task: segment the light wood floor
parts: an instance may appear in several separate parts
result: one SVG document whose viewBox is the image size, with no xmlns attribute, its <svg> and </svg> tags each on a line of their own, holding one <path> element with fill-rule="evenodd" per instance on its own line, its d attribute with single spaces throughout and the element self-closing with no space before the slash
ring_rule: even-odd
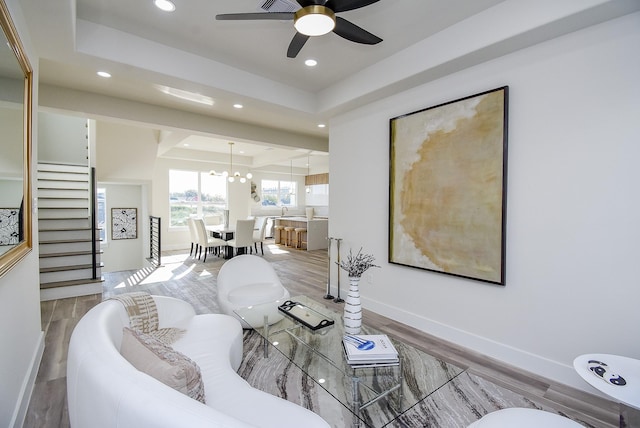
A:
<svg viewBox="0 0 640 428">
<path fill-rule="evenodd" d="M 215 289 L 215 280 L 224 260 L 210 255 L 206 263 L 190 258 L 183 250 L 163 254 L 163 267 L 156 269 L 150 267 L 138 270 L 105 274 L 104 294 L 42 302 L 42 327 L 45 334 L 45 349 L 24 427 L 57 428 L 69 426 L 66 399 L 66 356 L 70 335 L 79 319 L 93 306 L 112 295 L 132 291 L 148 291 L 153 294 L 169 295 L 189 301 L 199 313 L 217 312 L 217 304 L 211 297 L 211 289 Z M 618 426 L 620 406 L 610 401 L 553 382 L 505 365 L 369 311 L 364 311 L 365 323 L 435 356 L 459 366 L 480 377 L 594 426 L 609 428 Z M 273 245 L 265 245 L 265 258 L 272 263 L 283 283 L 293 295 L 305 295 L 327 304 L 335 305 L 338 311 L 342 305 L 322 299 L 325 293 L 328 261 L 326 251 L 305 251 L 284 249 Z"/>
</svg>

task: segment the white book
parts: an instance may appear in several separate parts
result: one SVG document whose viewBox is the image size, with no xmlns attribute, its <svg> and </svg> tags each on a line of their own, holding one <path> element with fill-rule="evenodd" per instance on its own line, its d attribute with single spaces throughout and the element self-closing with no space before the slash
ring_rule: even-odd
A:
<svg viewBox="0 0 640 428">
<path fill-rule="evenodd" d="M 387 362 L 392 363 L 398 361 L 398 352 L 387 335 L 345 335 L 343 338 L 343 343 L 347 360 L 349 363 L 366 362 Z"/>
<path fill-rule="evenodd" d="M 399 366 L 399 359 L 394 360 L 396 361 L 384 362 L 378 362 L 380 361 L 372 362 L 351 362 L 347 360 L 347 361 L 352 368 L 365 368 L 380 367 Z"/>
</svg>

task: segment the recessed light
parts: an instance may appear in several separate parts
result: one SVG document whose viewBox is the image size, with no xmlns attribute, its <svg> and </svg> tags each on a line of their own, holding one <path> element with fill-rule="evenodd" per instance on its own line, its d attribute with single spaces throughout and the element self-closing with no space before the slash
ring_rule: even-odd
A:
<svg viewBox="0 0 640 428">
<path fill-rule="evenodd" d="M 154 5 L 158 8 L 164 11 L 168 12 L 172 12 L 176 10 L 175 4 L 168 0 L 154 0 Z"/>
<path fill-rule="evenodd" d="M 243 107 L 243 105 L 238 103 L 237 103 L 232 106 L 237 109 L 242 109 Z"/>
<path fill-rule="evenodd" d="M 105 71 L 99 71 L 98 70 L 97 75 L 104 78 L 110 78 L 111 76 L 111 74 Z"/>
<path fill-rule="evenodd" d="M 313 59 L 308 59 L 305 61 L 305 65 L 309 67 L 313 67 L 317 65 L 317 61 Z"/>
<path fill-rule="evenodd" d="M 327 126 L 323 123 L 321 123 L 317 125 L 319 128 L 324 128 Z"/>
</svg>

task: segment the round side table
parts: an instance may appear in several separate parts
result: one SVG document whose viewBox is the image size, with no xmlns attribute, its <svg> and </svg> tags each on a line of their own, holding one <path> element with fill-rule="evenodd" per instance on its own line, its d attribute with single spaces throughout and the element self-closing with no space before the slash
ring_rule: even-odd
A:
<svg viewBox="0 0 640 428">
<path fill-rule="evenodd" d="M 589 384 L 629 408 L 629 411 L 625 411 L 624 406 L 621 412 L 620 426 L 633 427 L 640 426 L 640 360 L 626 357 L 608 354 L 583 354 L 574 359 L 573 365 L 578 374 Z"/>
</svg>

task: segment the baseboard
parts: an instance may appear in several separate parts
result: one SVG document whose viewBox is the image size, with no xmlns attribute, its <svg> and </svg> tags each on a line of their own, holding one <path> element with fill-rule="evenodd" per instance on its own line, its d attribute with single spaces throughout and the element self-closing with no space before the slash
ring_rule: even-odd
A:
<svg viewBox="0 0 640 428">
<path fill-rule="evenodd" d="M 100 282 L 93 283 L 53 288 L 44 289 L 40 290 L 40 300 L 45 301 L 61 299 L 102 293 L 102 283 Z"/>
<path fill-rule="evenodd" d="M 22 428 L 24 423 L 34 388 L 36 379 L 45 348 L 45 334 L 41 331 L 37 346 L 33 355 L 28 376 L 25 377 L 21 390 L 20 398 L 17 405 L 11 422 L 9 426 L 13 428 Z"/>
<path fill-rule="evenodd" d="M 443 340 L 527 372 L 535 374 L 538 378 L 544 378 L 552 381 L 590 394 L 604 397 L 579 377 L 572 366 L 560 363 L 538 355 L 461 330 L 404 310 L 378 301 L 362 298 L 362 303 L 364 308 L 422 331 Z"/>
</svg>

